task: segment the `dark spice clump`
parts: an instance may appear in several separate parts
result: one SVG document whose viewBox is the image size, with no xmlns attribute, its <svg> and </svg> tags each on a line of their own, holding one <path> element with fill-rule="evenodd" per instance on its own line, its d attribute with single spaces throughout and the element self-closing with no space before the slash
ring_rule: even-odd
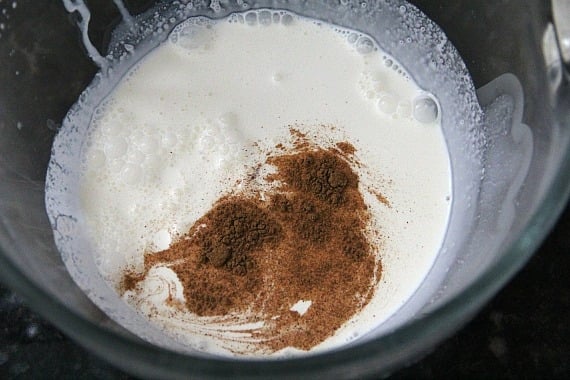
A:
<svg viewBox="0 0 570 380">
<path fill-rule="evenodd" d="M 195 236 L 195 243 L 199 248 L 200 262 L 217 267 L 224 267 L 239 275 L 245 275 L 255 264 L 251 257 L 251 253 L 269 243 L 274 243 L 280 239 L 281 227 L 264 209 L 251 200 L 236 198 L 231 198 L 219 203 L 200 220 L 206 226 L 198 230 Z"/>
<path fill-rule="evenodd" d="M 300 153 L 296 155 L 286 155 L 273 158 L 269 161 L 279 167 L 279 171 L 278 175 L 292 190 L 311 194 L 315 196 L 320 200 L 331 205 L 338 205 L 346 202 L 346 192 L 347 188 L 355 188 L 358 183 L 358 179 L 356 175 L 349 166 L 339 155 L 327 150 L 319 150 Z"/>
</svg>

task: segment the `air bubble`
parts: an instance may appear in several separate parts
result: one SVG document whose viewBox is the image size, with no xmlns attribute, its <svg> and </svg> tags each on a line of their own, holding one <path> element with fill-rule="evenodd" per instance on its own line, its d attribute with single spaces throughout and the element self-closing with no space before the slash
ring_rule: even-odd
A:
<svg viewBox="0 0 570 380">
<path fill-rule="evenodd" d="M 356 50 L 361 54 L 367 54 L 371 53 L 374 49 L 374 44 L 373 42 L 370 38 L 363 36 L 358 39 L 358 40 L 356 44 Z"/>
<path fill-rule="evenodd" d="M 404 100 L 405 101 L 400 101 L 397 106 L 397 110 L 396 111 L 399 116 L 406 118 L 410 116 L 411 116 L 412 111 L 412 107 L 410 101 Z"/>
<path fill-rule="evenodd" d="M 284 78 L 284 74 L 279 72 L 277 72 L 273 74 L 272 77 L 273 82 L 277 83 L 281 82 Z"/>
<path fill-rule="evenodd" d="M 290 25 L 293 23 L 294 19 L 292 15 L 288 14 L 284 14 L 281 18 L 281 23 L 284 25 Z"/>
<path fill-rule="evenodd" d="M 350 33 L 347 38 L 347 41 L 352 44 L 354 44 L 358 39 L 358 34 L 354 33 Z"/>
<path fill-rule="evenodd" d="M 433 122 L 437 120 L 438 116 L 438 107 L 436 102 L 432 98 L 428 96 L 423 95 L 414 99 L 413 110 L 413 117 L 418 121 L 425 124 Z"/>
<path fill-rule="evenodd" d="M 209 22 L 201 19 L 196 22 L 188 24 L 188 23 L 185 24 L 176 28 L 169 38 L 170 42 L 174 43 L 183 48 L 191 50 L 196 49 L 207 49 L 209 48 L 214 37 L 214 32 L 211 28 Z M 197 23 L 202 21 L 204 23 Z"/>
<path fill-rule="evenodd" d="M 379 99 L 377 105 L 380 111 L 387 114 L 392 114 L 396 111 L 397 105 L 397 99 L 393 94 L 387 93 L 386 94 L 385 92 L 380 94 Z"/>
<path fill-rule="evenodd" d="M 259 11 L 258 20 L 259 18 L 259 23 L 264 26 L 269 26 L 272 22 L 272 16 L 270 12 L 270 11 L 265 10 L 260 12 Z"/>
<path fill-rule="evenodd" d="M 248 12 L 245 16 L 245 20 L 248 25 L 253 26 L 257 24 L 257 22 L 258 16 L 256 12 Z"/>
<path fill-rule="evenodd" d="M 176 44 L 178 41 L 179 36 L 177 32 L 174 32 L 170 34 L 168 38 L 169 40 L 172 44 Z"/>
</svg>

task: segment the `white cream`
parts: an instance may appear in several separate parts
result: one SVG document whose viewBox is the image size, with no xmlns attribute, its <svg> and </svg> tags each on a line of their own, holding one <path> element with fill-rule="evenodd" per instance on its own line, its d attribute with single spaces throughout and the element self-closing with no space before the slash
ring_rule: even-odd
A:
<svg viewBox="0 0 570 380">
<path fill-rule="evenodd" d="M 100 272 L 116 288 L 124 269 L 141 270 L 144 252 L 164 249 L 208 210 L 219 196 L 234 188 L 237 181 L 247 176 L 247 170 L 265 159 L 261 152 L 288 140 L 291 124 L 324 146 L 347 140 L 357 148 L 356 157 L 364 166 L 360 172 L 361 190 L 374 216 L 373 229 L 381 232 L 378 256 L 382 264 L 381 280 L 369 305 L 314 350 L 333 348 L 361 336 L 386 320 L 414 293 L 433 264 L 445 234 L 450 205 L 451 177 L 447 151 L 440 127 L 436 102 L 402 72 L 394 69 L 395 61 L 382 52 L 368 36 L 279 12 L 262 11 L 236 15 L 218 22 L 192 18 L 176 28 L 167 41 L 151 52 L 119 83 L 92 120 L 89 139 L 84 149 L 79 199 L 81 212 Z M 262 327 L 259 321 L 242 318 L 243 323 L 228 325 L 223 317 L 199 318 L 165 303 L 169 291 L 179 303 L 184 301 L 181 284 L 170 269 L 158 266 L 151 271 L 143 286 L 125 294 L 124 299 L 144 314 L 154 311 L 152 321 L 177 341 L 193 348 L 224 355 L 246 350 L 255 342 L 245 330 Z M 316 300 L 301 300 L 290 308 L 302 315 Z M 377 191 L 390 201 L 389 207 L 376 198 Z"/>
</svg>

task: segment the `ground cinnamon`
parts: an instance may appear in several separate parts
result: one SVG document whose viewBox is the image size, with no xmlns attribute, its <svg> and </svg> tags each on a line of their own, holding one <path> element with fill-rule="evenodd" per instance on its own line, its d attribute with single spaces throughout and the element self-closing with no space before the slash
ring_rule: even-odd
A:
<svg viewBox="0 0 570 380">
<path fill-rule="evenodd" d="M 380 275 L 380 266 L 367 233 L 370 216 L 358 187 L 358 178 L 345 157 L 355 152 L 354 147 L 345 141 L 327 150 L 310 144 L 304 135 L 295 133 L 296 146 L 287 152 L 283 145 L 276 147 L 280 152 L 269 156 L 266 161 L 277 169 L 266 180 L 275 184 L 272 191 L 263 195 L 256 191 L 223 197 L 201 218 L 196 222 L 187 234 L 165 251 L 145 255 L 146 272 L 155 265 L 167 265 L 176 272 L 183 285 L 187 310 L 202 316 L 225 315 L 232 312 L 248 313 L 265 322 L 265 327 L 252 333 L 259 339 L 259 345 L 272 352 L 290 346 L 307 350 L 329 337 L 345 322 L 369 302 Z M 312 302 L 306 313 L 291 311 L 292 306 L 300 300 Z M 143 277 L 124 277 L 132 286 Z"/>
</svg>

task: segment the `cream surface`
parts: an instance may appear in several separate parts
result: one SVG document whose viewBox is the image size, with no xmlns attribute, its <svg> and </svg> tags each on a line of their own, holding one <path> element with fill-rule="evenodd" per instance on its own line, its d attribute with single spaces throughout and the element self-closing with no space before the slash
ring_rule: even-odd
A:
<svg viewBox="0 0 570 380">
<path fill-rule="evenodd" d="M 178 26 L 166 41 L 141 60 L 117 86 L 95 113 L 84 149 L 79 197 L 81 213 L 102 276 L 116 288 L 125 269 L 141 270 L 144 252 L 163 250 L 210 208 L 217 198 L 235 188 L 253 166 L 264 161 L 264 153 L 276 144 L 290 141 L 289 126 L 297 128 L 325 147 L 345 140 L 356 146 L 362 193 L 373 214 L 373 229 L 380 232 L 378 257 L 382 264 L 382 274 L 373 299 L 364 309 L 314 350 L 334 348 L 363 335 L 385 321 L 415 292 L 432 265 L 445 235 L 450 206 L 451 182 L 448 154 L 439 123 L 437 104 L 365 35 L 280 12 L 261 11 L 239 14 L 218 22 L 193 18 Z M 257 353 L 249 329 L 262 328 L 262 323 L 241 315 L 237 324 L 224 317 L 198 317 L 170 306 L 166 301 L 170 294 L 183 303 L 183 289 L 174 272 L 166 267 L 154 267 L 141 288 L 125 293 L 122 298 L 181 344 L 215 354 Z M 290 308 L 302 315 L 318 300 L 300 300 Z M 376 199 L 377 192 L 389 200 L 389 206 Z"/>
</svg>

